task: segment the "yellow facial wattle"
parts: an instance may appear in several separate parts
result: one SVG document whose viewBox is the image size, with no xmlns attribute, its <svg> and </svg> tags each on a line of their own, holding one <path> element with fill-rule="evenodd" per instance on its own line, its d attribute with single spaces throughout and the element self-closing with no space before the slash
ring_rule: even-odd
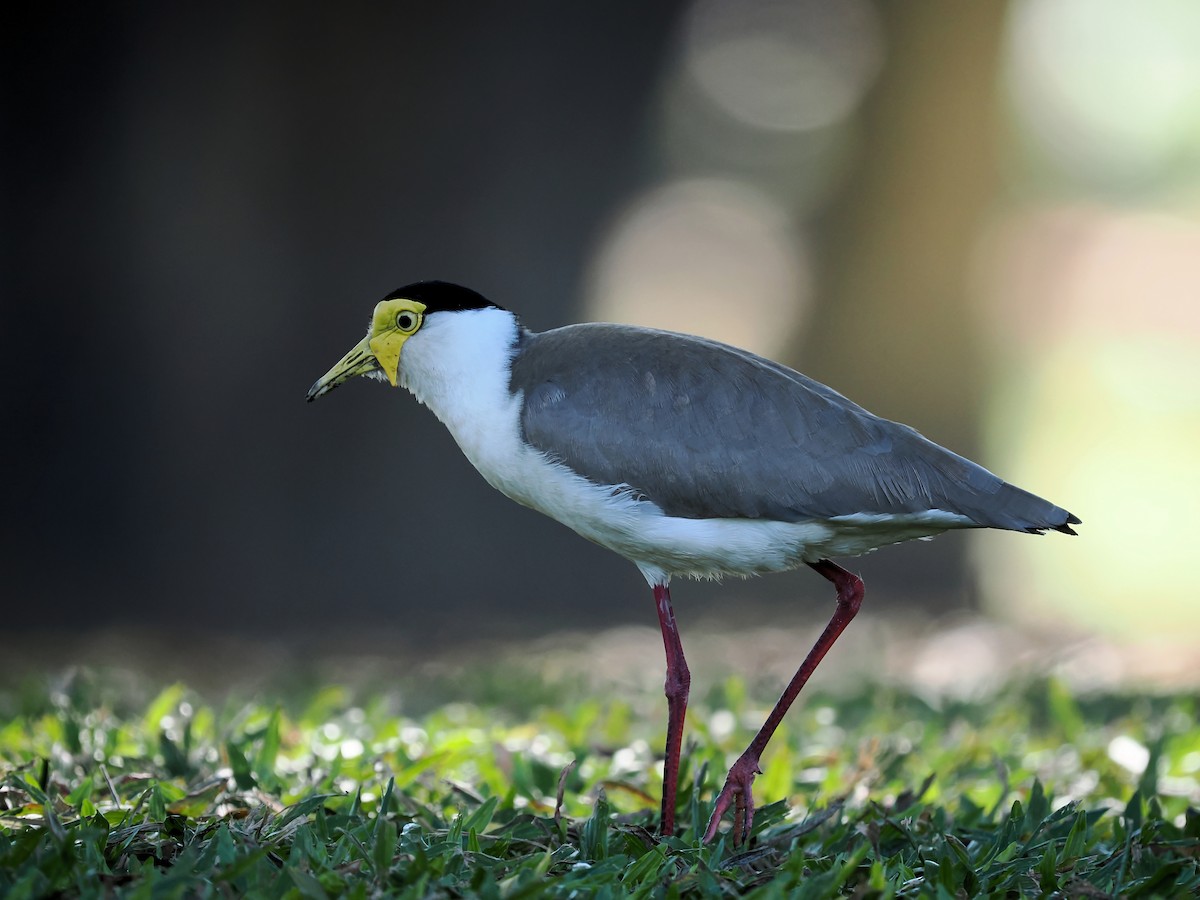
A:
<svg viewBox="0 0 1200 900">
<path fill-rule="evenodd" d="M 370 332 L 309 389 L 308 400 L 313 400 L 350 378 L 377 370 L 382 370 L 394 388 L 397 384 L 399 361 L 403 345 L 423 324 L 426 304 L 403 298 L 383 300 L 375 306 Z"/>
</svg>

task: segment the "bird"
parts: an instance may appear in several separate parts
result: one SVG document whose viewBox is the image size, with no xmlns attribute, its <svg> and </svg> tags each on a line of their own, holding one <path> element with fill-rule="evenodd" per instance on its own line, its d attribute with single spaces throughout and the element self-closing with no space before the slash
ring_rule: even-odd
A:
<svg viewBox="0 0 1200 900">
<path fill-rule="evenodd" d="M 493 488 L 635 563 L 652 590 L 665 649 L 667 721 L 660 831 L 674 835 L 681 744 L 691 680 L 669 592 L 672 577 L 750 576 L 809 567 L 833 584 L 836 600 L 832 616 L 756 735 L 732 765 L 714 803 L 702 840 L 713 842 L 731 806 L 733 845 L 749 841 L 754 818 L 753 784 L 766 745 L 812 673 L 862 606 L 864 582 L 832 559 L 857 555 L 891 544 L 966 528 L 991 528 L 1039 534 L 1055 530 L 1072 536 L 1080 518 L 923 437 L 913 428 L 874 415 L 832 389 L 788 367 L 713 339 L 630 325 L 585 322 L 538 333 L 525 328 L 516 314 L 469 288 L 446 281 L 418 281 L 392 291 L 375 305 L 367 335 L 308 390 L 307 401 L 317 399 L 353 377 L 364 376 L 405 388 L 446 426 L 468 460 Z"/>
</svg>

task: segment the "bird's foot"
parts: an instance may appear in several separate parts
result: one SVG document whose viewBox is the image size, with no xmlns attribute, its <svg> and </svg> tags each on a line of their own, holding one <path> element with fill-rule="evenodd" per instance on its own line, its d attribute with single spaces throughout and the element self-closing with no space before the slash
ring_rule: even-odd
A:
<svg viewBox="0 0 1200 900">
<path fill-rule="evenodd" d="M 730 805 L 734 805 L 733 837 L 734 845 L 739 846 L 750 837 L 754 814 L 754 802 L 752 792 L 752 783 L 756 775 L 761 773 L 758 756 L 747 751 L 730 768 L 724 786 L 719 794 L 703 838 L 704 843 L 709 843 L 715 838 L 720 821 Z"/>
</svg>

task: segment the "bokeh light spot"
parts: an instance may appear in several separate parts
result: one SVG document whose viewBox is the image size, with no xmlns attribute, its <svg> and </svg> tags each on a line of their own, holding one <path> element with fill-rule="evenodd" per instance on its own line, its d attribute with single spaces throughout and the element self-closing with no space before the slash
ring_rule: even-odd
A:
<svg viewBox="0 0 1200 900">
<path fill-rule="evenodd" d="M 587 314 L 595 319 L 692 332 L 768 355 L 778 355 L 799 325 L 809 290 L 809 275 L 801 240 L 784 211 L 758 191 L 732 180 L 696 180 L 668 183 L 637 197 L 619 217 L 597 254 L 589 280 Z"/>
<path fill-rule="evenodd" d="M 1078 540 L 991 540 L 977 552 L 988 604 L 999 614 L 1039 620 L 1059 611 L 1081 627 L 1127 638 L 1190 640 L 1200 631 L 1199 577 L 1188 561 L 1194 553 L 1191 523 L 1200 517 L 1200 480 L 1194 476 L 1196 449 L 1200 444 L 1200 288 L 1200 224 L 1163 216 L 1095 211 L 1022 218 L 1010 227 L 1016 238 L 993 245 L 989 313 L 999 366 L 997 385 L 986 419 L 990 457 L 1005 476 L 1064 505 L 1084 520 Z"/>
<path fill-rule="evenodd" d="M 778 2 L 774 0 L 701 0 L 691 11 L 686 32 L 686 68 L 704 92 L 722 111 L 746 125 L 761 129 L 806 130 L 828 126 L 850 114 L 873 79 L 882 57 L 880 30 L 874 10 L 864 2 Z"/>
<path fill-rule="evenodd" d="M 1070 177 L 1099 183 L 1145 179 L 1188 151 L 1200 153 L 1200 4 L 1187 0 L 1146 0 L 1137 4 L 1113 0 L 1022 0 L 1011 15 L 1006 80 L 1016 118 L 1035 153 Z"/>
</svg>

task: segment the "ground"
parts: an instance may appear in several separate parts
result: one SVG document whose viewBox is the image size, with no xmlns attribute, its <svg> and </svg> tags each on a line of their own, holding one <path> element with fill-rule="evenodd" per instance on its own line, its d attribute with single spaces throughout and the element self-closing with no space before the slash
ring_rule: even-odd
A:
<svg viewBox="0 0 1200 900">
<path fill-rule="evenodd" d="M 284 664 L 251 680 L 164 682 L 153 669 L 61 668 L 5 678 L 0 693 L 0 896 L 88 896 L 490 896 L 497 897 L 620 896 L 1185 896 L 1200 889 L 1200 738 L 1196 693 L 1190 685 L 1111 683 L 1112 655 L 1078 647 L 1038 673 L 997 666 L 1013 636 L 970 622 L 925 640 L 972 645 L 975 670 L 964 661 L 951 679 L 910 646 L 908 675 L 887 665 L 870 674 L 834 666 L 792 712 L 769 749 L 755 787 L 761 806 L 750 847 L 697 842 L 725 767 L 749 740 L 779 687 L 770 651 L 756 638 L 765 674 L 737 674 L 737 646 L 699 635 L 679 805 L 680 834 L 664 840 L 655 835 L 665 709 L 651 633 L 618 632 L 454 660 L 429 659 L 405 673 L 362 663 L 335 679 L 330 663 Z M 1090 679 L 1079 659 L 1108 660 Z M 706 641 L 734 660 L 720 668 Z"/>
</svg>

